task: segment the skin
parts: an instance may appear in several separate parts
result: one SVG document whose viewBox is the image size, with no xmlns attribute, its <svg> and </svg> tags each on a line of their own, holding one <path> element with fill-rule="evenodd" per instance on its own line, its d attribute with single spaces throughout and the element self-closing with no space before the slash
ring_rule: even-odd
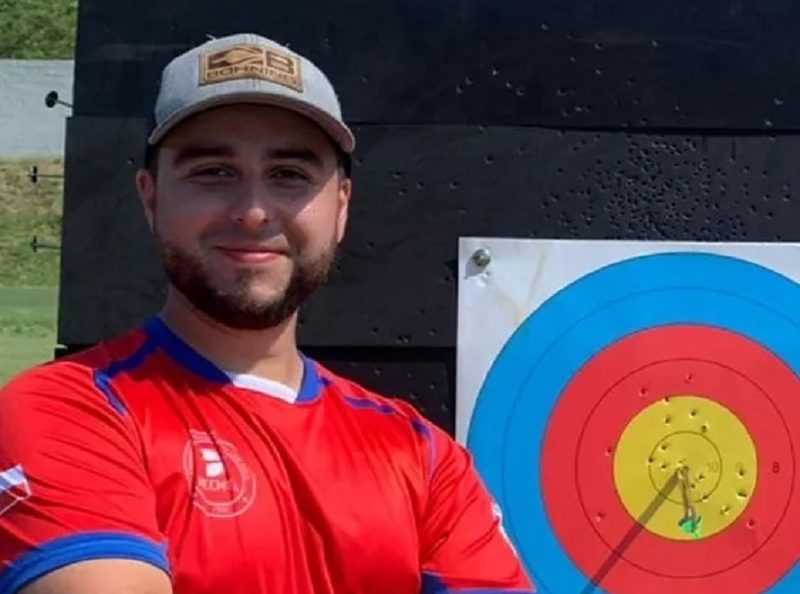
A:
<svg viewBox="0 0 800 594">
<path fill-rule="evenodd" d="M 177 126 L 162 142 L 158 155 L 157 174 L 146 170 L 137 171 L 136 184 L 149 226 L 154 233 L 167 268 L 191 265 L 194 273 L 216 293 L 226 296 L 228 308 L 241 307 L 250 313 L 236 318 L 239 328 L 213 317 L 171 281 L 161 315 L 168 325 L 201 354 L 226 371 L 259 375 L 298 390 L 302 380 L 302 363 L 296 345 L 297 310 L 265 321 L 253 312 L 279 310 L 296 271 L 309 268 L 317 274 L 330 265 L 335 249 L 345 234 L 352 182 L 339 171 L 335 149 L 324 132 L 305 117 L 276 107 L 253 105 L 232 105 L 206 111 Z M 76 563 L 49 573 L 22 590 L 22 594 L 172 594 L 169 578 L 160 570 L 142 562 L 108 559 Z"/>
<path fill-rule="evenodd" d="M 335 152 L 327 136 L 315 125 L 299 115 L 275 107 L 236 105 L 201 113 L 170 134 L 159 152 L 157 178 L 145 170 L 137 174 L 137 184 L 148 221 L 162 244 L 165 240 L 202 260 L 211 283 L 222 289 L 232 289 L 242 274 L 250 276 L 243 293 L 248 301 L 264 304 L 280 299 L 295 266 L 327 256 L 344 237 L 351 189 L 350 181 L 339 175 Z M 275 326 L 245 331 L 229 327 L 201 312 L 185 296 L 170 285 L 163 313 L 164 320 L 196 349 L 220 367 L 232 372 L 256 374 L 299 388 L 303 366 L 296 349 L 296 312 Z M 204 156 L 202 148 L 224 147 L 222 154 Z M 278 156 L 280 151 L 314 157 Z"/>
</svg>

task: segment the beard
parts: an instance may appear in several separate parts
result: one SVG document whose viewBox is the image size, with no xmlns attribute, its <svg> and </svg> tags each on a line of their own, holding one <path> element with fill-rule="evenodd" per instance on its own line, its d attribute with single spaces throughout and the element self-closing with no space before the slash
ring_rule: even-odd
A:
<svg viewBox="0 0 800 594">
<path fill-rule="evenodd" d="M 231 287 L 221 288 L 212 281 L 212 277 L 202 260 L 156 233 L 157 242 L 165 272 L 171 284 L 198 310 L 219 324 L 238 330 L 264 330 L 281 324 L 297 312 L 326 280 L 337 255 L 337 247 L 335 243 L 331 245 L 319 256 L 312 260 L 294 259 L 291 275 L 285 288 L 269 300 L 260 300 L 253 297 L 249 289 L 258 272 L 250 270 L 239 270 Z"/>
</svg>

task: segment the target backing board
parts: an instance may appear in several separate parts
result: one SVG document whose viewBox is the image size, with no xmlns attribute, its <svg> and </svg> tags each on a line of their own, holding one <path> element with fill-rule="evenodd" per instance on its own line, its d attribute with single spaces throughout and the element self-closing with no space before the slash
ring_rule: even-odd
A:
<svg viewBox="0 0 800 594">
<path fill-rule="evenodd" d="M 800 427 L 800 245 L 462 238 L 459 247 L 459 281 L 456 436 L 473 454 L 476 466 L 502 511 L 504 527 L 541 593 L 654 594 L 677 592 L 684 594 L 800 593 L 800 478 L 797 467 Z"/>
</svg>

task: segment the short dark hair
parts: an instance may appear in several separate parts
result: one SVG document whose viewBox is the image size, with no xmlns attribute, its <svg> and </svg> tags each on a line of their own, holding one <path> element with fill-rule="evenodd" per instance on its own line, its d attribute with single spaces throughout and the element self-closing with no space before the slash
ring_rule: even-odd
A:
<svg viewBox="0 0 800 594">
<path fill-rule="evenodd" d="M 148 170 L 155 177 L 158 171 L 157 169 L 159 145 L 152 145 L 148 142 L 145 146 L 144 155 L 144 168 Z M 350 154 L 346 153 L 337 145 L 333 142 L 336 155 L 338 168 L 343 174 L 345 178 L 350 178 L 352 170 L 352 158 Z"/>
</svg>

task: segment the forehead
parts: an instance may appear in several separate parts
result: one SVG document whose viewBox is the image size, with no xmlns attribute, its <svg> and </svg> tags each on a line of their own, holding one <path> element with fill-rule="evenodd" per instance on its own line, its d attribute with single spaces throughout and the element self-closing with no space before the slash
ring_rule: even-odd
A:
<svg viewBox="0 0 800 594">
<path fill-rule="evenodd" d="M 174 128 L 162 142 L 163 148 L 180 148 L 190 144 L 211 142 L 229 145 L 235 148 L 251 146 L 258 147 L 278 147 L 286 145 L 299 146 L 306 146 L 322 153 L 335 153 L 332 139 L 313 121 L 295 112 L 275 106 L 252 104 L 236 104 L 209 109 L 191 117 Z"/>
</svg>

